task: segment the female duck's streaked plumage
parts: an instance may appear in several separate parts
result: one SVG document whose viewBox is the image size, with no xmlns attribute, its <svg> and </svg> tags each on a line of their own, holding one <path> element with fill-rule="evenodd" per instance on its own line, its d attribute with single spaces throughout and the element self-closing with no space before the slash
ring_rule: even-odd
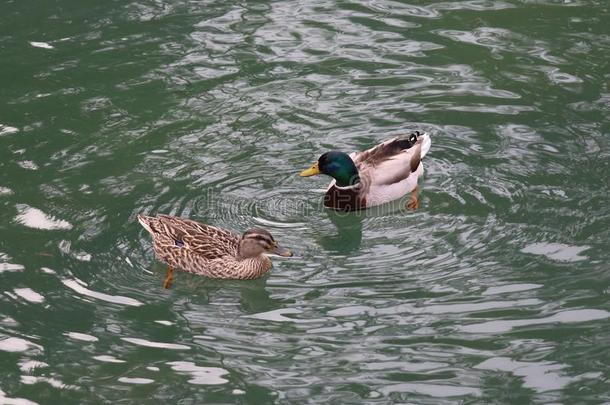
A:
<svg viewBox="0 0 610 405">
<path fill-rule="evenodd" d="M 166 288 L 171 282 L 171 273 L 174 267 L 193 273 L 213 278 L 230 279 L 252 279 L 260 277 L 270 270 L 272 266 L 271 261 L 264 253 L 270 253 L 286 256 L 292 255 L 288 250 L 279 246 L 270 233 L 262 229 L 252 229 L 247 231 L 241 236 L 233 232 L 187 219 L 166 215 L 159 215 L 155 217 L 138 215 L 138 219 L 142 226 L 153 236 L 154 248 L 157 258 L 170 266 L 170 272 L 166 281 Z"/>
<path fill-rule="evenodd" d="M 431 143 L 429 135 L 416 132 L 406 137 L 396 137 L 363 152 L 356 152 L 349 155 L 343 152 L 333 151 L 324 154 L 308 169 L 300 173 L 304 177 L 320 174 L 326 174 L 334 178 L 327 189 L 324 201 L 326 207 L 338 210 L 349 211 L 361 210 L 395 200 L 410 192 L 414 193 L 408 207 L 417 208 L 418 204 L 416 194 L 418 179 L 423 172 L 423 165 L 422 160 L 429 150 Z"/>
</svg>

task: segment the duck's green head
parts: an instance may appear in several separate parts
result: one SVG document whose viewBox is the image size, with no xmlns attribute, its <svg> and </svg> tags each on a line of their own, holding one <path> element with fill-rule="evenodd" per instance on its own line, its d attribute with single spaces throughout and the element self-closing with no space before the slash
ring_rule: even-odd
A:
<svg viewBox="0 0 610 405">
<path fill-rule="evenodd" d="M 337 186 L 342 187 L 347 187 L 357 184 L 360 180 L 358 170 L 350 156 L 345 153 L 337 151 L 332 151 L 322 154 L 317 162 L 313 164 L 310 168 L 305 170 L 300 173 L 300 176 L 307 177 L 319 174 L 325 174 L 333 177 L 336 181 Z"/>
</svg>

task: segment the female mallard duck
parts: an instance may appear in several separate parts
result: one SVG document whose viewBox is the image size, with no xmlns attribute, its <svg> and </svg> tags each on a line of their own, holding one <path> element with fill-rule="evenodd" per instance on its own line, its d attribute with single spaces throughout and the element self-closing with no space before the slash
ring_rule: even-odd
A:
<svg viewBox="0 0 610 405">
<path fill-rule="evenodd" d="M 431 142 L 429 135 L 417 131 L 406 137 L 396 137 L 363 152 L 356 152 L 349 155 L 338 151 L 325 152 L 309 169 L 302 171 L 300 175 L 306 177 L 324 173 L 334 178 L 327 189 L 324 201 L 324 206 L 337 210 L 352 211 L 364 209 L 392 201 L 412 192 L 411 199 L 407 207 L 414 209 L 418 208 L 417 191 L 418 178 L 423 172 L 423 165 L 421 161 L 430 148 Z"/>
<path fill-rule="evenodd" d="M 177 267 L 185 271 L 213 278 L 230 279 L 252 279 L 260 277 L 270 270 L 272 264 L 270 260 L 264 253 L 271 253 L 283 256 L 293 256 L 290 251 L 278 245 L 270 233 L 261 229 L 249 229 L 241 236 L 230 231 L 196 222 L 188 219 L 166 215 L 159 215 L 155 217 L 138 215 L 138 219 L 141 224 L 153 237 L 155 253 L 158 259 L 169 266 L 168 273 L 164 283 L 165 289 L 170 287 L 173 276 L 173 268 Z"/>
</svg>

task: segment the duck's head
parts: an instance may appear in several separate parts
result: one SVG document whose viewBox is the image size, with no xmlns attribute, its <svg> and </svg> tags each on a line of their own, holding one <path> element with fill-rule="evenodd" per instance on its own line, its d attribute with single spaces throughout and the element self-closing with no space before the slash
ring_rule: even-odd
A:
<svg viewBox="0 0 610 405">
<path fill-rule="evenodd" d="M 271 234 L 267 231 L 262 229 L 250 229 L 243 234 L 239 244 L 239 255 L 243 258 L 253 258 L 265 253 L 269 253 L 287 257 L 293 256 L 289 250 L 278 245 Z"/>
<path fill-rule="evenodd" d="M 344 152 L 334 151 L 330 151 L 321 155 L 317 162 L 313 164 L 310 168 L 305 170 L 300 173 L 300 176 L 307 177 L 319 174 L 325 174 L 333 177 L 336 181 L 337 186 L 342 187 L 347 187 L 357 184 L 360 180 L 358 170 L 350 156 Z"/>
</svg>

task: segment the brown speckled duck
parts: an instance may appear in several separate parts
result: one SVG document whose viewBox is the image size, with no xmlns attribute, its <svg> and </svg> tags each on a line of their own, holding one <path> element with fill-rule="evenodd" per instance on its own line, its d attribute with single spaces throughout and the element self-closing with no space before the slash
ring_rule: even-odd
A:
<svg viewBox="0 0 610 405">
<path fill-rule="evenodd" d="M 431 141 L 429 134 L 416 131 L 408 136 L 398 137 L 388 140 L 365 151 L 349 154 L 338 151 L 332 151 L 325 153 L 308 169 L 301 172 L 300 176 L 307 177 L 320 174 L 330 175 L 334 179 L 330 184 L 326 192 L 324 200 L 324 206 L 332 209 L 344 211 L 357 211 L 389 202 L 411 193 L 410 200 L 406 207 L 413 209 L 418 208 L 417 190 L 418 178 L 423 172 L 423 164 L 422 160 L 430 149 Z"/>
<path fill-rule="evenodd" d="M 142 226 L 152 235 L 156 257 L 161 261 L 169 265 L 168 272 L 163 287 L 168 289 L 172 281 L 174 267 L 193 273 L 212 278 L 227 279 L 253 279 L 261 277 L 271 269 L 272 265 L 271 261 L 264 253 L 269 253 L 288 257 L 293 255 L 290 251 L 278 245 L 270 233 L 262 229 L 249 229 L 241 236 L 230 231 L 183 218 L 166 215 L 159 215 L 155 217 L 138 215 L 138 219 Z"/>
</svg>

